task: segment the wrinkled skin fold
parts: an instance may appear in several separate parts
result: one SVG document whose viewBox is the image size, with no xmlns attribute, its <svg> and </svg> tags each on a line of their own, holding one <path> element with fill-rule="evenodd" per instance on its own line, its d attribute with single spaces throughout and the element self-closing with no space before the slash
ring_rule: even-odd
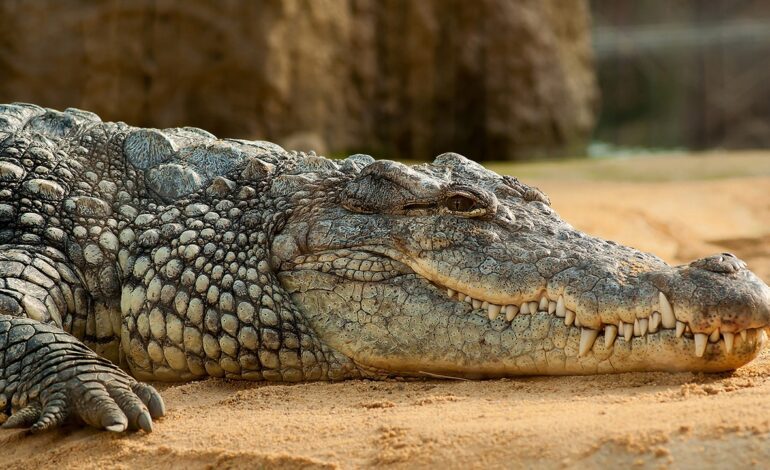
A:
<svg viewBox="0 0 770 470">
<path fill-rule="evenodd" d="M 109 430 L 152 429 L 152 421 L 166 412 L 158 392 L 136 380 L 184 381 L 208 376 L 288 382 L 358 378 L 449 376 L 475 378 L 527 375 L 591 374 L 636 371 L 727 371 L 751 361 L 764 347 L 770 322 L 770 289 L 732 254 L 720 254 L 673 267 L 655 256 L 584 234 L 562 221 L 541 191 L 450 152 L 429 163 L 412 167 L 359 154 L 337 161 L 285 150 L 268 142 L 219 139 L 199 128 L 143 129 L 103 121 L 89 112 L 72 109 L 61 112 L 23 104 L 0 106 L 0 410 L 10 416 L 5 424 L 40 431 L 74 420 Z"/>
</svg>

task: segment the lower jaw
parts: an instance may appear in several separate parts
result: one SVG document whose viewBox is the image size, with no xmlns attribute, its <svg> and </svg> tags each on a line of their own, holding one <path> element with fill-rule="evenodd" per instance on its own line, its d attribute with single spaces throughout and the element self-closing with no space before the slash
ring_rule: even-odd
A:
<svg viewBox="0 0 770 470">
<path fill-rule="evenodd" d="M 702 357 L 694 356 L 694 338 L 677 337 L 673 330 L 662 330 L 654 334 L 632 338 L 628 341 L 618 337 L 609 347 L 605 346 L 603 338 L 599 336 L 590 352 L 578 358 L 580 329 L 564 325 L 561 319 L 542 313 L 530 316 L 530 326 L 540 323 L 539 331 L 547 330 L 548 334 L 545 338 L 533 338 L 523 334 L 513 338 L 510 344 L 504 341 L 499 346 L 474 349 L 475 354 L 437 354 L 423 353 L 417 358 L 396 353 L 389 356 L 357 357 L 356 361 L 371 367 L 390 372 L 394 375 L 459 377 L 473 379 L 493 378 L 532 375 L 588 375 L 614 373 L 654 371 L 673 372 L 684 371 L 714 373 L 733 370 L 744 365 L 757 357 L 768 342 L 765 330 L 755 330 L 744 339 L 737 336 L 732 350 L 728 355 L 722 342 L 709 343 Z"/>
</svg>

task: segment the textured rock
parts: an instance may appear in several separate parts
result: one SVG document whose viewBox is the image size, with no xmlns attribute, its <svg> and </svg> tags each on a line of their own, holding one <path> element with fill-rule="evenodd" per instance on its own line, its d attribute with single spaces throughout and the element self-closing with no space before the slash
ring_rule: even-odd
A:
<svg viewBox="0 0 770 470">
<path fill-rule="evenodd" d="M 281 2 L 131 1 L 102 2 L 42 0 L 34 3 L 4 2 L 0 5 L 1 34 L 8 53 L 0 57 L 3 79 L 0 83 L 0 101 L 28 101 L 61 108 L 75 106 L 94 110 L 109 120 L 124 120 L 135 125 L 170 127 L 182 124 L 201 126 L 219 135 L 267 138 L 302 147 L 311 145 L 334 153 L 362 149 L 381 156 L 427 158 L 450 149 L 477 159 L 501 159 L 572 152 L 581 147 L 592 126 L 596 93 L 588 37 L 588 14 L 585 2 L 483 0 L 471 1 L 286 0 Z M 186 192 L 186 186 L 205 176 L 193 172 L 179 175 L 180 186 L 158 189 L 170 200 Z M 163 160 L 164 152 L 142 154 L 153 162 Z M 179 167 L 167 166 L 155 171 L 178 172 Z M 169 141 L 159 138 L 157 145 L 169 147 Z M 130 138 L 126 146 L 140 150 Z"/>
</svg>

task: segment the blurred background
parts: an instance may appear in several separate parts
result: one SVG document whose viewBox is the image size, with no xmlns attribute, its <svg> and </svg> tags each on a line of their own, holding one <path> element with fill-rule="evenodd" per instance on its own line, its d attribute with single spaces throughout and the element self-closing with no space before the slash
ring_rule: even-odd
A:
<svg viewBox="0 0 770 470">
<path fill-rule="evenodd" d="M 602 95 L 602 102 L 593 139 L 597 145 L 590 147 L 594 151 L 618 150 L 601 148 L 601 144 L 626 147 L 626 151 L 664 149 L 720 149 L 770 148 L 770 2 L 758 0 L 651 0 L 629 1 L 592 0 L 590 4 L 593 19 L 592 40 L 596 71 Z"/>
<path fill-rule="evenodd" d="M 289 148 L 339 156 L 361 152 L 379 157 L 424 160 L 451 149 L 479 161 L 616 155 L 724 148 L 770 148 L 770 2 L 762 0 L 606 0 L 577 1 L 541 0 L 217 0 L 3 0 L 0 4 L 0 102 L 25 101 L 60 109 L 73 106 L 95 111 L 106 120 L 121 120 L 137 126 L 169 127 L 187 125 L 201 127 L 220 136 L 272 140 Z"/>
</svg>

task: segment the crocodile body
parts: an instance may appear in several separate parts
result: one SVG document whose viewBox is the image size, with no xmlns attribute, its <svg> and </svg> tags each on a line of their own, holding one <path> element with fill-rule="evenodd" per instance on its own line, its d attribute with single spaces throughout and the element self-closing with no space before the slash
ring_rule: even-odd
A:
<svg viewBox="0 0 770 470">
<path fill-rule="evenodd" d="M 185 381 L 209 376 L 272 381 L 338 380 L 365 377 L 449 375 L 476 378 L 534 374 L 588 374 L 645 370 L 724 371 L 753 360 L 764 345 L 770 320 L 770 289 L 731 254 L 720 254 L 674 268 L 655 256 L 583 234 L 560 219 L 543 193 L 508 176 L 498 175 L 457 154 L 442 154 L 431 163 L 411 167 L 358 154 L 339 161 L 285 150 L 270 143 L 219 138 L 197 128 L 144 129 L 102 121 L 94 114 L 72 108 L 62 112 L 23 104 L 0 106 L 0 410 L 9 416 L 4 426 L 31 426 L 36 432 L 75 418 L 105 429 L 152 428 L 152 418 L 163 415 L 163 401 L 154 389 L 138 380 Z"/>
</svg>

